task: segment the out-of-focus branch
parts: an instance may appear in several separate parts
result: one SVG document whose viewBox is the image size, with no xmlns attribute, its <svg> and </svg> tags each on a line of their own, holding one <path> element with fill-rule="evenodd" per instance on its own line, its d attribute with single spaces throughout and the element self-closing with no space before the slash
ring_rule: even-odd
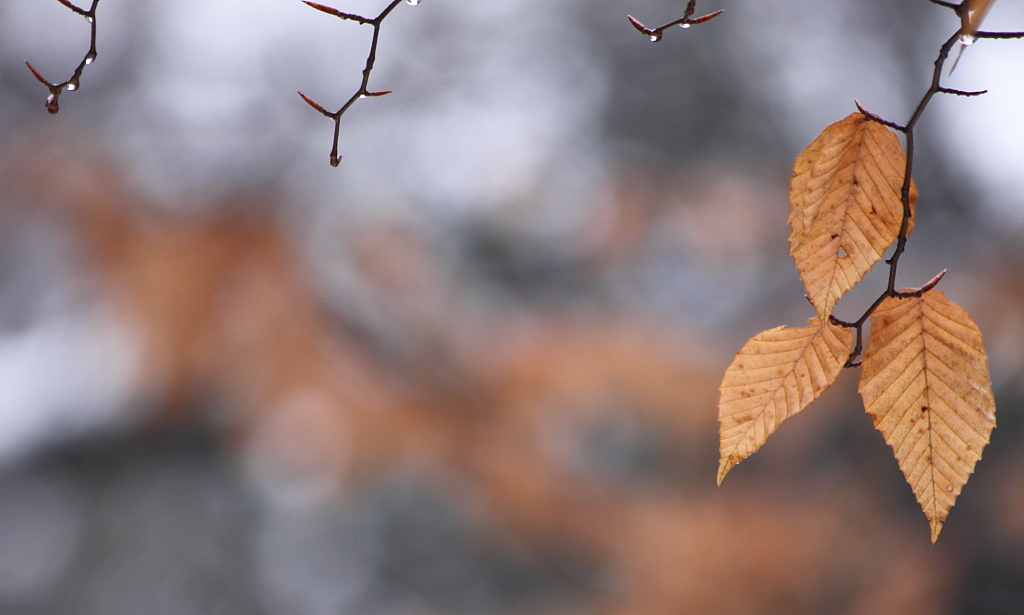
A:
<svg viewBox="0 0 1024 615">
<path fill-rule="evenodd" d="M 100 0 L 93 0 L 91 6 L 88 10 L 77 7 L 68 0 L 56 0 L 72 11 L 84 17 L 90 25 L 90 47 L 70 78 L 64 82 L 52 83 L 47 80 L 27 61 L 25 63 L 36 79 L 48 88 L 50 93 L 45 102 L 45 107 L 50 114 L 55 114 L 59 112 L 59 97 L 63 91 L 76 91 L 80 86 L 81 76 L 86 66 L 91 64 L 97 57 L 96 43 L 97 37 L 96 10 Z"/>
<path fill-rule="evenodd" d="M 626 15 L 629 21 L 640 32 L 650 37 L 651 42 L 657 42 L 661 40 L 666 30 L 677 25 L 685 29 L 693 25 L 705 22 L 721 14 L 724 10 L 720 10 L 698 17 L 694 18 L 697 0 L 689 0 L 687 7 L 682 18 L 656 28 L 649 28 L 630 15 Z"/>
<path fill-rule="evenodd" d="M 327 110 L 313 99 L 300 91 L 298 93 L 306 103 L 325 116 L 333 120 L 335 125 L 332 150 L 330 156 L 330 163 L 334 168 L 340 164 L 341 156 L 338 151 L 341 118 L 344 114 L 355 102 L 361 98 L 382 96 L 391 93 L 390 91 L 372 91 L 368 89 L 369 79 L 374 66 L 381 24 L 387 17 L 403 0 L 392 0 L 375 18 L 369 18 L 358 15 L 343 12 L 328 6 L 309 1 L 303 0 L 305 4 L 317 10 L 344 20 L 353 21 L 359 24 L 371 25 L 373 29 L 373 35 L 363 71 L 360 87 L 337 111 L 331 112 Z M 404 0 L 411 5 L 418 5 L 420 0 Z"/>
</svg>

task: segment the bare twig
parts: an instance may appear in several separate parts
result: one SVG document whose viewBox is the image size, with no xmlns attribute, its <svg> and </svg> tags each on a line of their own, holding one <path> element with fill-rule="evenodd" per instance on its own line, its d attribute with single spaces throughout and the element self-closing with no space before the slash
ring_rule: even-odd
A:
<svg viewBox="0 0 1024 615">
<path fill-rule="evenodd" d="M 25 62 L 28 68 L 36 79 L 48 88 L 50 93 L 45 102 L 45 107 L 50 114 L 55 114 L 59 112 L 59 98 L 63 91 L 76 91 L 80 86 L 80 80 L 85 67 L 95 61 L 97 54 L 97 35 L 96 12 L 99 0 L 92 0 L 92 5 L 88 10 L 77 7 L 68 0 L 56 0 L 72 11 L 84 17 L 90 25 L 90 47 L 70 78 L 64 82 L 52 83 L 47 80 L 27 61 Z"/>
<path fill-rule="evenodd" d="M 337 111 L 331 112 L 302 92 L 297 92 L 305 102 L 323 115 L 333 120 L 335 125 L 333 139 L 333 144 L 330 156 L 330 165 L 336 167 L 340 164 L 341 156 L 338 152 L 341 116 L 360 98 L 385 96 L 391 91 L 370 91 L 368 88 L 370 76 L 373 70 L 381 25 L 387 17 L 403 0 L 393 0 L 374 18 L 369 18 L 358 15 L 343 12 L 328 6 L 309 1 L 303 0 L 305 4 L 321 12 L 349 21 L 353 21 L 359 24 L 371 25 L 373 29 L 373 35 L 363 71 L 360 87 Z M 414 5 L 419 4 L 419 0 L 406 0 L 407 4 Z"/>
<path fill-rule="evenodd" d="M 937 91 L 940 93 L 948 94 L 966 97 L 970 97 L 979 96 L 988 93 L 988 90 L 970 91 L 966 91 L 955 89 L 942 87 Z"/>
<path fill-rule="evenodd" d="M 627 15 L 628 20 L 637 30 L 650 37 L 651 42 L 657 42 L 661 40 L 665 31 L 677 25 L 685 29 L 689 28 L 690 26 L 705 22 L 721 14 L 724 10 L 720 10 L 694 18 L 697 0 L 688 0 L 688 4 L 682 18 L 659 27 L 655 28 L 648 28 L 639 21 L 630 15 Z"/>
<path fill-rule="evenodd" d="M 894 252 L 886 262 L 890 266 L 887 288 L 855 322 L 845 322 L 830 316 L 830 323 L 855 330 L 856 338 L 854 349 L 845 367 L 855 367 L 860 365 L 863 348 L 863 326 L 883 300 L 889 297 L 915 297 L 935 287 L 945 274 L 945 269 L 920 289 L 896 291 L 896 279 L 898 264 L 906 246 L 912 214 L 910 203 L 910 196 L 915 150 L 915 128 L 935 94 L 945 94 L 971 97 L 983 94 L 988 91 L 965 91 L 941 86 L 942 71 L 953 47 L 964 35 L 964 25 L 959 29 L 941 45 L 935 62 L 930 86 L 921 99 L 907 123 L 902 125 L 884 119 L 866 110 L 859 102 L 855 101 L 858 110 L 868 118 L 904 134 L 906 141 L 906 163 L 903 183 L 901 189 L 901 198 L 903 206 L 903 217 Z M 1002 32 L 973 32 L 966 35 L 978 38 L 997 38 L 1007 39 L 1024 38 L 1024 33 Z M 968 13 L 970 0 L 964 0 L 958 4 L 936 0 L 928 0 L 933 3 L 954 10 L 963 19 Z"/>
<path fill-rule="evenodd" d="M 974 38 L 985 39 L 1019 39 L 1024 38 L 1024 32 L 1000 32 L 978 31 L 973 34 Z"/>
</svg>

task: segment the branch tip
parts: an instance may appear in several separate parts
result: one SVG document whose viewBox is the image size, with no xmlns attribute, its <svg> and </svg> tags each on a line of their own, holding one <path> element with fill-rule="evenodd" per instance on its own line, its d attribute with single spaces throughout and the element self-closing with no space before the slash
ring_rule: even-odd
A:
<svg viewBox="0 0 1024 615">
<path fill-rule="evenodd" d="M 642 33 L 646 34 L 650 34 L 651 30 L 647 29 L 641 22 L 630 15 L 627 15 L 627 18 L 634 27 L 636 29 Z"/>
<path fill-rule="evenodd" d="M 887 120 L 865 109 L 859 101 L 855 99 L 855 104 L 859 112 L 871 120 L 900 132 L 906 132 L 907 128 L 903 126 Z"/>
<path fill-rule="evenodd" d="M 67 0 L 58 0 L 62 5 L 76 13 L 87 17 L 89 12 L 76 6 Z"/>
<path fill-rule="evenodd" d="M 319 104 L 314 100 L 300 91 L 296 93 L 308 104 L 315 109 L 324 115 L 330 117 L 333 115 L 325 109 Z"/>
<path fill-rule="evenodd" d="M 38 81 L 42 83 L 48 87 L 52 87 L 50 83 L 46 79 L 42 77 L 40 73 L 26 60 L 25 63 L 31 72 Z"/>
<path fill-rule="evenodd" d="M 999 32 L 977 31 L 973 33 L 974 38 L 997 39 L 1019 39 L 1024 38 L 1024 32 Z"/>
<path fill-rule="evenodd" d="M 927 283 L 921 288 L 921 293 L 926 292 L 934 288 L 943 278 L 947 271 L 946 268 L 940 272 L 931 280 Z"/>
<path fill-rule="evenodd" d="M 723 13 L 725 9 L 722 9 L 695 19 L 684 22 L 687 24 L 696 24 L 703 23 L 712 19 Z"/>
<path fill-rule="evenodd" d="M 373 20 L 365 18 L 361 16 L 340 11 L 329 6 L 306 0 L 302 0 L 304 4 L 324 13 L 343 19 L 355 21 L 364 24 L 372 24 Z"/>
<path fill-rule="evenodd" d="M 969 97 L 979 96 L 988 93 L 988 90 L 970 91 L 960 90 L 952 88 L 940 87 L 937 92 L 946 94 Z"/>
</svg>

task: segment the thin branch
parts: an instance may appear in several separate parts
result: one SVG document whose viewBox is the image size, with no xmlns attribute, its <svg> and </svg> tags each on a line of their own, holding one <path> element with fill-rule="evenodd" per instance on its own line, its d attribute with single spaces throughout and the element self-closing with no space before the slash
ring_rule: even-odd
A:
<svg viewBox="0 0 1024 615">
<path fill-rule="evenodd" d="M 91 6 L 88 10 L 77 7 L 68 0 L 56 0 L 72 11 L 84 17 L 90 25 L 90 46 L 85 55 L 68 80 L 58 83 L 48 82 L 27 60 L 25 62 L 32 75 L 41 83 L 47 87 L 50 93 L 45 102 L 45 107 L 50 114 L 55 114 L 59 112 L 59 97 L 65 91 L 76 91 L 80 86 L 80 80 L 86 66 L 92 64 L 97 56 L 97 35 L 96 12 L 99 0 L 93 0 Z"/>
<path fill-rule="evenodd" d="M 971 91 L 967 91 L 949 88 L 942 87 L 937 91 L 940 93 L 948 94 L 966 97 L 970 97 L 979 96 L 988 93 L 988 90 Z"/>
<path fill-rule="evenodd" d="M 353 14 L 342 12 L 328 6 L 309 1 L 303 0 L 305 4 L 321 12 L 349 21 L 353 21 L 362 25 L 371 25 L 373 29 L 373 34 L 359 88 L 337 111 L 330 112 L 310 97 L 300 91 L 298 93 L 303 100 L 320 113 L 334 121 L 334 126 L 333 144 L 330 156 L 330 163 L 332 167 L 337 167 L 341 160 L 341 156 L 338 152 L 339 147 L 340 127 L 341 116 L 360 98 L 385 96 L 391 91 L 372 91 L 368 89 L 370 76 L 373 70 L 381 25 L 387 17 L 403 0 L 392 0 L 374 19 Z M 419 0 L 405 0 L 411 5 L 419 4 Z"/>
<path fill-rule="evenodd" d="M 988 91 L 967 91 L 944 87 L 941 83 L 942 71 L 953 47 L 964 35 L 964 25 L 941 46 L 935 61 L 930 88 L 925 92 L 907 123 L 902 125 L 884 119 L 866 110 L 859 102 L 855 101 L 858 110 L 870 119 L 904 134 L 906 139 L 906 163 L 901 193 L 903 216 L 894 252 L 886 262 L 889 266 L 888 287 L 856 321 L 848 322 L 840 320 L 830 315 L 829 319 L 832 324 L 852 329 L 856 332 L 856 342 L 849 359 L 844 367 L 855 367 L 861 365 L 863 349 L 863 327 L 873 313 L 887 297 L 918 297 L 935 287 L 945 274 L 945 269 L 919 289 L 897 291 L 896 284 L 898 263 L 905 250 L 912 216 L 910 197 L 915 150 L 915 128 L 935 94 L 944 94 L 969 97 L 978 96 Z M 1024 33 L 1000 32 L 972 32 L 973 36 L 980 38 L 1000 38 L 1005 39 L 1024 38 Z M 939 0 L 928 0 L 934 4 L 952 9 L 962 16 L 966 13 L 968 0 L 956 4 Z"/>
<path fill-rule="evenodd" d="M 640 32 L 650 37 L 651 42 L 657 42 L 661 40 L 665 31 L 677 25 L 685 29 L 691 26 L 708 21 L 719 15 L 724 11 L 720 10 L 694 18 L 697 0 L 688 0 L 688 4 L 682 18 L 659 27 L 655 28 L 648 28 L 639 21 L 630 15 L 627 15 L 629 22 Z"/>
<path fill-rule="evenodd" d="M 905 132 L 906 128 L 905 126 L 886 120 L 875 114 L 865 109 L 859 101 L 855 99 L 855 105 L 859 111 L 870 119 L 878 123 L 886 126 L 900 132 Z"/>
<path fill-rule="evenodd" d="M 1024 38 L 1024 32 L 998 32 L 978 31 L 973 34 L 974 38 L 991 39 L 1020 39 Z"/>
</svg>

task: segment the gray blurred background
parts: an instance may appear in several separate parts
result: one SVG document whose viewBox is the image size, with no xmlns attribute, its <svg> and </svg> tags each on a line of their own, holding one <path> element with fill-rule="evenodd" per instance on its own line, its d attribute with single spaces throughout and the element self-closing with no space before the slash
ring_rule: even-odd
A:
<svg viewBox="0 0 1024 615">
<path fill-rule="evenodd" d="M 746 339 L 776 325 L 800 326 L 813 314 L 787 251 L 787 185 L 793 159 L 824 127 L 855 111 L 854 98 L 881 116 L 904 123 L 928 84 L 937 48 L 959 25 L 953 13 L 922 0 L 699 2 L 700 13 L 725 8 L 723 16 L 652 43 L 627 23 L 627 13 L 653 26 L 682 17 L 684 0 L 429 0 L 399 7 L 384 24 L 370 89 L 395 93 L 358 102 L 341 121 L 341 167 L 328 166 L 332 124 L 301 101 L 298 90 L 334 110 L 357 89 L 372 28 L 332 18 L 293 0 L 101 0 L 97 14 L 99 55 L 53 117 L 44 110 L 46 90 L 25 68 L 26 59 L 51 81 L 66 80 L 89 48 L 89 24 L 54 0 L 4 0 L 0 7 L 0 613 L 172 614 L 795 613 L 1024 613 L 1024 155 L 1024 41 L 981 41 L 967 50 L 947 86 L 990 91 L 980 99 L 937 98 L 918 129 L 918 222 L 900 266 L 900 286 L 918 286 L 948 267 L 941 289 L 970 312 L 984 333 L 998 406 L 998 429 L 936 545 L 889 449 L 862 410 L 852 370 L 717 487 L 717 383 Z M 837 316 L 856 318 L 886 285 L 874 270 L 838 307 Z M 1004 0 L 992 10 L 984 29 L 1024 30 L 1024 3 Z M 387 2 L 336 0 L 337 9 L 371 16 Z"/>
</svg>

